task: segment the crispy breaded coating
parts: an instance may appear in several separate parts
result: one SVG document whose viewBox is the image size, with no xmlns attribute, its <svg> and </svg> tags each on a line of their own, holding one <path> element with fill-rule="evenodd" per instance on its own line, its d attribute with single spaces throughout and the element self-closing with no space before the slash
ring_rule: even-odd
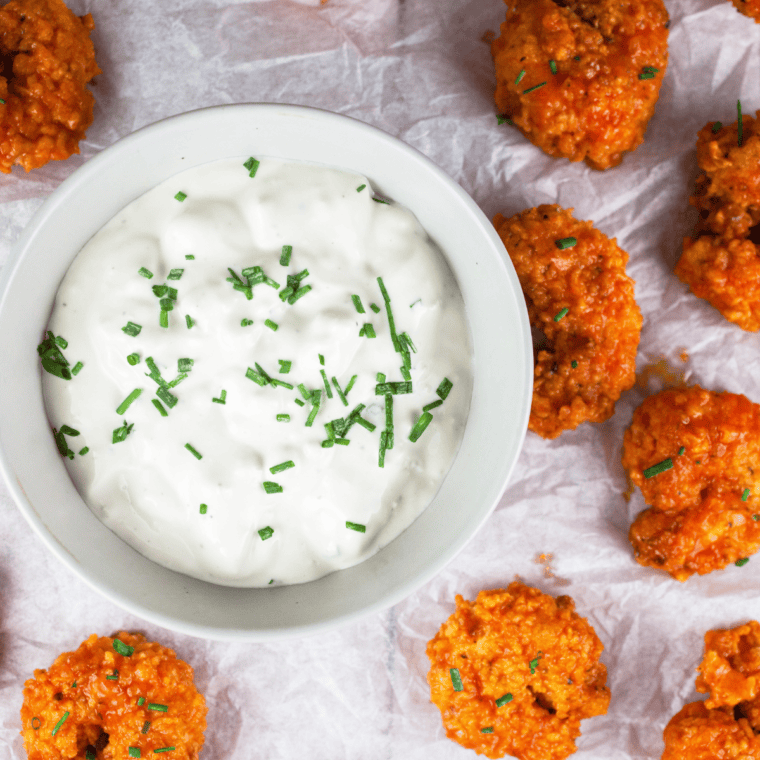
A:
<svg viewBox="0 0 760 760">
<path fill-rule="evenodd" d="M 115 638 L 92 635 L 75 651 L 61 654 L 47 670 L 38 670 L 24 685 L 24 701 L 21 709 L 22 733 L 29 760 L 58 760 L 91 757 L 101 760 L 126 760 L 131 757 L 152 757 L 159 749 L 175 760 L 196 760 L 204 741 L 206 707 L 204 699 L 193 684 L 193 670 L 170 649 L 148 641 L 142 635 L 119 632 Z"/>
<path fill-rule="evenodd" d="M 428 676 L 433 703 L 440 709 L 448 737 L 462 745 L 490 758 L 499 758 L 508 754 L 522 760 L 561 760 L 574 752 L 582 719 L 606 713 L 610 698 L 606 682 L 606 667 L 598 661 L 603 647 L 590 624 L 575 612 L 573 600 L 567 596 L 553 597 L 518 582 L 512 582 L 507 589 L 481 591 L 473 603 L 456 596 L 457 609 L 426 647 L 431 666 Z"/>
<path fill-rule="evenodd" d="M 745 719 L 736 720 L 730 708 L 707 709 L 704 702 L 689 703 L 671 719 L 664 731 L 665 750 L 662 755 L 662 760 L 760 760 L 760 743 Z"/>
<path fill-rule="evenodd" d="M 666 748 L 661 760 L 760 760 L 760 741 L 755 732 L 760 731 L 760 714 L 757 703 L 760 690 L 760 626 L 755 620 L 731 629 L 709 631 L 705 636 L 705 651 L 696 682 L 697 691 L 710 694 L 706 701 L 688 704 L 670 721 L 664 732 Z"/>
<path fill-rule="evenodd" d="M 93 45 L 89 36 L 95 25 L 89 13 L 81 18 L 73 14 L 61 0 L 12 0 L 0 8 L 0 59 L 7 61 L 6 67 L 0 66 L 0 171 L 8 174 L 15 163 L 20 164 L 28 171 L 55 159 L 64 159 L 79 151 L 78 145 L 92 121 L 94 98 L 85 85 L 101 71 L 95 61 Z"/>
<path fill-rule="evenodd" d="M 501 27 L 501 35 L 491 43 L 497 79 L 495 98 L 498 111 L 506 116 L 534 144 L 552 156 L 585 161 L 594 169 L 606 169 L 621 162 L 624 152 L 634 150 L 642 141 L 648 123 L 653 114 L 667 63 L 668 15 L 662 0 L 506 0 L 507 16 Z"/>
<path fill-rule="evenodd" d="M 738 121 L 726 127 L 712 122 L 700 130 L 697 142 L 697 158 L 701 173 L 697 179 L 695 193 L 689 202 L 698 209 L 700 217 L 692 237 L 684 238 L 682 255 L 675 268 L 676 275 L 689 286 L 695 295 L 706 300 L 727 319 L 745 330 L 754 332 L 760 329 L 760 250 L 753 228 L 760 223 L 760 119 L 742 116 L 742 142 L 740 145 Z"/>
<path fill-rule="evenodd" d="M 650 508 L 642 512 L 632 524 L 629 535 L 638 563 L 664 570 L 682 582 L 694 573 L 705 574 L 747 557 L 760 549 L 760 406 L 737 394 L 715 392 L 695 387 L 668 389 L 647 398 L 634 413 L 632 422 L 625 434 L 622 462 L 632 482 L 641 488 L 644 499 Z"/>
<path fill-rule="evenodd" d="M 760 0 L 731 0 L 739 12 L 755 20 L 755 22 L 760 23 Z"/>
<path fill-rule="evenodd" d="M 601 422 L 613 415 L 616 400 L 635 382 L 635 363 L 642 322 L 641 313 L 634 299 L 634 283 L 624 270 L 629 257 L 617 244 L 592 226 L 591 222 L 575 220 L 571 212 L 554 205 L 545 205 L 522 212 L 508 219 L 499 214 L 493 220 L 514 265 L 526 299 L 531 326 L 545 335 L 546 344 L 536 351 L 533 396 L 528 428 L 545 438 L 554 438 L 586 421 Z M 565 247 L 567 239 L 574 239 L 576 243 Z"/>
</svg>

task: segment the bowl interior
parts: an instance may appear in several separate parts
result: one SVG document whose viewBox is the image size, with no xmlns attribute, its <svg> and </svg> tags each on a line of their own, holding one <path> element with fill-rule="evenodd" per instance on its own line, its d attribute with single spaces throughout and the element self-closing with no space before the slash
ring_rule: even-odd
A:
<svg viewBox="0 0 760 760">
<path fill-rule="evenodd" d="M 257 640 L 316 632 L 399 601 L 437 573 L 470 539 L 497 503 L 517 458 L 524 437 L 530 404 L 532 367 L 530 331 L 520 287 L 497 233 L 470 197 L 423 155 L 383 132 L 341 115 L 295 106 L 248 104 L 209 108 L 164 120 L 122 139 L 80 168 L 49 197 L 17 242 L 0 279 L 0 465 L 16 502 L 31 525 L 59 558 L 101 593 L 138 615 L 166 627 L 193 635 L 221 639 Z M 36 349 L 49 317 L 55 293 L 71 261 L 91 236 L 125 205 L 163 180 L 183 170 L 215 159 L 251 155 L 309 161 L 362 172 L 379 192 L 409 208 L 445 254 L 457 278 L 466 303 L 474 352 L 474 386 L 471 410 L 459 454 L 433 502 L 408 529 L 369 560 L 307 584 L 259 589 L 225 588 L 180 575 L 149 561 L 115 536 L 90 512 L 72 485 L 55 445 L 43 407 Z"/>
</svg>

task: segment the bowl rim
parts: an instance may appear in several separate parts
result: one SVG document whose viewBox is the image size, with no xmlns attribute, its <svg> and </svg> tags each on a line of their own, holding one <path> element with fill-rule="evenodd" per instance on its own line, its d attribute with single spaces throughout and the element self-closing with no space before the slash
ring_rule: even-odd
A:
<svg viewBox="0 0 760 760">
<path fill-rule="evenodd" d="M 0 471 L 19 510 L 50 551 L 91 588 L 132 614 L 169 629 L 197 637 L 216 640 L 259 641 L 299 637 L 330 630 L 391 607 L 421 588 L 450 562 L 474 536 L 497 505 L 515 467 L 526 432 L 530 406 L 533 370 L 531 333 L 527 313 L 517 277 L 498 234 L 472 198 L 436 164 L 415 148 L 377 128 L 348 116 L 304 106 L 263 103 L 243 103 L 203 108 L 158 120 L 116 141 L 75 170 L 43 203 L 19 237 L 0 273 L 0 337 L 9 318 L 13 286 L 21 280 L 45 228 L 74 198 L 115 165 L 156 138 L 172 136 L 179 138 L 194 126 L 216 123 L 219 118 L 241 119 L 272 118 L 288 123 L 300 120 L 323 123 L 327 130 L 355 132 L 365 143 L 400 154 L 407 163 L 426 173 L 460 205 L 472 224 L 479 227 L 488 245 L 488 263 L 510 288 L 501 295 L 510 301 L 514 342 L 521 348 L 517 356 L 511 356 L 520 392 L 511 424 L 511 439 L 495 476 L 496 487 L 491 486 L 474 519 L 468 520 L 467 529 L 422 568 L 418 568 L 410 578 L 359 608 L 314 621 L 252 629 L 237 626 L 221 627 L 166 613 L 115 587 L 113 577 L 92 574 L 36 510 L 13 466 L 10 446 L 0 423 Z M 240 592 L 253 590 L 207 584 L 215 589 L 215 595 L 239 604 Z M 304 587 L 319 587 L 324 578 L 304 584 L 255 590 L 271 594 Z M 8 399 L 2 388 L 11 375 L 0 368 L 0 398 Z M 185 577 L 161 567 L 161 573 L 180 576 L 175 594 L 181 593 Z M 368 175 L 374 186 L 383 191 L 383 183 Z M 0 338 L 0 354 L 7 346 L 9 338 Z M 350 568 L 330 574 L 325 579 L 354 570 Z M 344 164 L 339 167 L 364 173 L 361 169 Z M 137 197 L 157 183 L 152 183 L 132 196 Z M 418 209 L 400 200 L 419 218 Z M 389 191 L 388 196 L 398 201 L 398 192 Z M 204 582 L 189 578 L 193 587 Z M 355 567 L 372 562 L 373 557 Z"/>
</svg>

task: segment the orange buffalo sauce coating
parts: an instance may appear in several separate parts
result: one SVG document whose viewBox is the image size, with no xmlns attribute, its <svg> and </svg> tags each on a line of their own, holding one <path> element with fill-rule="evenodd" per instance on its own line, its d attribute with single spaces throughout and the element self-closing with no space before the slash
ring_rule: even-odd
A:
<svg viewBox="0 0 760 760">
<path fill-rule="evenodd" d="M 92 635 L 75 651 L 61 654 L 47 670 L 36 670 L 33 678 L 25 683 L 23 704 L 21 709 L 22 733 L 29 760 L 85 759 L 88 753 L 99 760 L 125 760 L 130 757 L 129 747 L 139 749 L 141 757 L 153 756 L 156 749 L 175 747 L 165 755 L 173 760 L 195 760 L 204 742 L 206 708 L 204 698 L 193 685 L 193 670 L 188 664 L 178 659 L 172 650 L 146 640 L 142 635 L 119 632 L 115 638 L 135 651 L 130 655 L 119 654 L 114 647 L 114 638 Z"/>
<path fill-rule="evenodd" d="M 16 162 L 28 171 L 41 166 L 53 159 L 64 159 L 79 151 L 78 145 L 92 121 L 94 98 L 85 85 L 100 71 L 95 61 L 93 46 L 89 36 L 95 25 L 89 14 L 80 18 L 74 15 L 61 0 L 13 0 L 0 8 L 0 102 L 0 136 L 0 171 L 8 173 Z"/>
<path fill-rule="evenodd" d="M 642 322 L 641 313 L 634 299 L 634 282 L 625 272 L 628 256 L 613 239 L 608 238 L 586 221 L 575 220 L 571 212 L 554 205 L 542 205 L 508 218 L 497 214 L 494 223 L 515 267 L 527 304 L 531 326 L 543 334 L 547 343 L 536 350 L 533 393 L 529 429 L 550 440 L 586 421 L 599 422 L 609 419 L 621 394 L 635 383 L 635 363 Z M 556 241 L 575 237 L 575 245 L 561 249 Z"/>
<path fill-rule="evenodd" d="M 737 394 L 712 392 L 696 386 L 688 388 L 667 389 L 646 399 L 634 413 L 632 422 L 625 434 L 622 462 L 633 483 L 640 487 L 645 501 L 651 506 L 637 517 L 631 527 L 629 535 L 638 563 L 664 570 L 681 582 L 695 573 L 704 574 L 745 558 L 760 549 L 760 406 Z M 650 468 L 664 464 L 664 468 L 655 475 Z"/>
<path fill-rule="evenodd" d="M 591 626 L 575 612 L 573 600 L 567 596 L 553 597 L 515 581 L 506 589 L 481 591 L 473 603 L 456 596 L 457 609 L 426 647 L 431 666 L 428 676 L 433 703 L 440 709 L 448 737 L 462 745 L 490 758 L 500 758 L 507 754 L 523 760 L 559 760 L 573 754 L 582 719 L 606 713 L 610 698 L 606 682 L 606 667 L 598 661 L 603 647 Z M 461 691 L 456 691 L 454 669 L 461 680 Z"/>
<path fill-rule="evenodd" d="M 624 152 L 633 150 L 642 142 L 645 129 L 653 113 L 667 64 L 668 15 L 662 0 L 505 0 L 508 7 L 506 19 L 501 26 L 501 34 L 491 45 L 497 81 L 495 97 L 497 108 L 532 142 L 548 154 L 576 161 L 585 160 L 592 168 L 605 169 L 620 163 Z"/>
<path fill-rule="evenodd" d="M 760 0 L 732 0 L 735 7 L 743 14 L 755 20 L 755 22 L 760 23 Z"/>
<path fill-rule="evenodd" d="M 752 621 L 732 629 L 709 631 L 705 636 L 705 651 L 696 682 L 697 691 L 710 694 L 706 701 L 688 704 L 670 721 L 664 732 L 666 748 L 661 760 L 760 760 L 760 740 L 754 732 L 760 731 L 760 700 L 760 624 Z"/>
<path fill-rule="evenodd" d="M 700 216 L 692 237 L 684 238 L 682 255 L 675 268 L 676 275 L 689 286 L 695 295 L 706 300 L 728 320 L 749 331 L 760 330 L 760 250 L 752 230 L 760 221 L 760 120 L 746 115 L 742 117 L 742 137 L 740 145 L 738 121 L 727 127 L 711 122 L 700 130 L 697 142 L 697 159 L 701 172 L 696 182 L 696 192 L 689 202 L 698 209 Z"/>
</svg>

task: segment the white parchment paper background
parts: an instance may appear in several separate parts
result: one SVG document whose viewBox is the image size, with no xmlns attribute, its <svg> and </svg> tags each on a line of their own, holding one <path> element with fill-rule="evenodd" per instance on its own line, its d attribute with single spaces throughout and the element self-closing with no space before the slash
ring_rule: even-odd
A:
<svg viewBox="0 0 760 760">
<path fill-rule="evenodd" d="M 760 403 L 760 336 L 742 332 L 690 294 L 671 272 L 693 220 L 686 202 L 696 175 L 695 134 L 707 120 L 734 121 L 739 97 L 747 114 L 760 108 L 760 25 L 738 14 L 727 0 L 666 0 L 671 20 L 669 69 L 643 146 L 605 174 L 547 157 L 507 126 L 497 126 L 492 97 L 494 78 L 485 32 L 496 31 L 505 13 L 501 0 L 365 0 L 226 2 L 220 0 L 68 0 L 74 12 L 94 14 L 96 55 L 104 73 L 97 78 L 95 119 L 79 156 L 24 174 L 0 175 L 0 267 L 19 233 L 48 193 L 89 157 L 135 129 L 169 115 L 213 104 L 266 101 L 316 106 L 353 116 L 383 129 L 421 150 L 469 191 L 488 216 L 557 201 L 617 239 L 630 255 L 629 269 L 645 319 L 639 358 L 639 371 L 664 357 L 673 370 L 708 388 L 740 392 Z M 693 681 L 705 631 L 760 617 L 760 559 L 682 584 L 634 563 L 626 530 L 643 505 L 639 494 L 625 501 L 626 481 L 620 462 L 622 435 L 645 391 L 626 393 L 609 423 L 581 428 L 549 443 L 529 433 L 512 481 L 493 515 L 463 553 L 436 579 L 394 608 L 332 633 L 283 644 L 225 644 L 192 639 L 145 623 L 107 602 L 46 553 L 0 483 L 0 759 L 24 759 L 18 718 L 24 680 L 94 632 L 105 635 L 125 627 L 171 646 L 193 665 L 210 709 L 204 757 L 330 760 L 462 760 L 476 755 L 445 739 L 438 711 L 429 702 L 425 645 L 452 610 L 455 592 L 472 599 L 480 589 L 504 586 L 517 576 L 551 594 L 569 593 L 603 640 L 613 700 L 608 715 L 584 722 L 577 760 L 640 760 L 661 757 L 663 725 L 685 702 L 697 698 Z M 553 579 L 536 557 L 550 552 Z"/>
</svg>

